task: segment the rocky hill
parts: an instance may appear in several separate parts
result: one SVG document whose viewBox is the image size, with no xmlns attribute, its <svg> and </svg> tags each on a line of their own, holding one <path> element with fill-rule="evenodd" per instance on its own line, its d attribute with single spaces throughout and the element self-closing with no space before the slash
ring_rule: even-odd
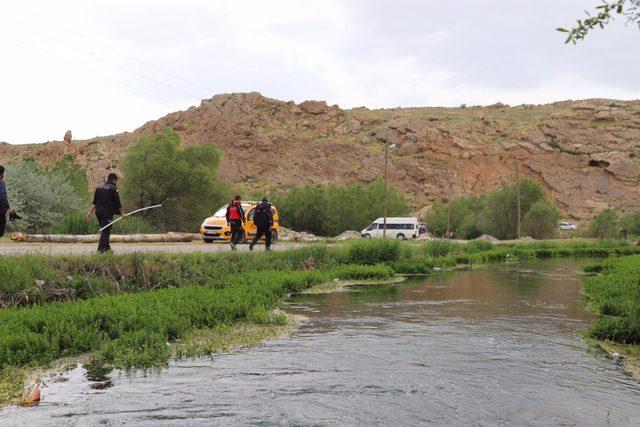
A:
<svg viewBox="0 0 640 427">
<path fill-rule="evenodd" d="M 523 105 L 512 107 L 500 104 L 483 107 L 449 108 L 405 108 L 374 110 L 363 108 L 344 110 L 321 101 L 308 101 L 298 104 L 270 99 L 257 93 L 217 95 L 201 104 L 147 123 L 133 132 L 81 141 L 58 141 L 29 145 L 0 144 L 0 163 L 29 156 L 44 164 L 51 164 L 70 153 L 87 169 L 92 185 L 100 182 L 109 170 L 116 170 L 129 145 L 141 137 L 169 126 L 181 133 L 186 145 L 210 140 L 224 151 L 220 175 L 242 187 L 283 191 L 295 185 L 362 182 L 366 183 L 382 177 L 384 142 L 398 145 L 389 152 L 389 182 L 406 193 L 417 210 L 443 198 L 483 192 L 514 179 L 515 162 L 519 162 L 521 173 L 541 182 L 569 218 L 588 219 L 607 207 L 617 207 L 629 211 L 640 209 L 640 100 L 627 102 L 598 99 L 559 102 L 547 105 Z"/>
</svg>

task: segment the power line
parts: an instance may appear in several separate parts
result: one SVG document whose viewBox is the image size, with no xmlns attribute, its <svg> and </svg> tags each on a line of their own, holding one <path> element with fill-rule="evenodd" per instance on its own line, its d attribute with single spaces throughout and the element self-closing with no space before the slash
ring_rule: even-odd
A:
<svg viewBox="0 0 640 427">
<path fill-rule="evenodd" d="M 115 61 L 104 58 L 90 50 L 78 46 L 61 38 L 45 34 L 26 23 L 15 20 L 14 22 L 24 28 L 29 28 L 34 33 L 38 33 L 47 40 L 54 41 L 65 46 L 70 49 L 84 54 L 89 56 L 95 60 L 118 68 L 126 72 L 137 76 L 147 81 L 164 86 L 172 90 L 183 94 L 193 98 L 200 99 L 200 95 L 195 94 L 182 88 L 158 79 L 125 66 Z M 122 50 L 118 50 L 121 55 L 146 67 L 152 69 L 197 88 L 203 89 L 207 91 L 207 96 L 214 92 L 209 88 L 162 69 L 159 67 L 132 56 Z M 5 17 L 0 16 L 0 20 L 12 23 Z"/>
<path fill-rule="evenodd" d="M 25 42 L 10 36 L 4 33 L 0 33 L 0 39 L 24 50 L 62 65 L 68 62 L 63 59 L 27 42 Z M 105 83 L 113 87 L 115 87 L 135 95 L 141 96 L 156 103 L 163 104 L 170 107 L 176 106 L 173 102 L 157 96 L 149 94 L 139 89 L 105 76 L 99 76 Z M 95 74 L 93 70 L 88 69 L 84 70 L 89 73 Z"/>
</svg>

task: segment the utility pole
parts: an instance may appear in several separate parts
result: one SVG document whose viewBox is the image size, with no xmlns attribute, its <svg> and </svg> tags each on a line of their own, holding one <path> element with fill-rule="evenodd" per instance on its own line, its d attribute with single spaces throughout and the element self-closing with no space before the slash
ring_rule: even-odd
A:
<svg viewBox="0 0 640 427">
<path fill-rule="evenodd" d="M 519 167 L 519 163 L 517 158 L 515 164 L 516 184 L 517 206 L 517 215 L 516 236 L 518 240 L 521 236 L 521 209 L 520 190 Z"/>
<path fill-rule="evenodd" d="M 384 207 L 383 230 L 383 239 L 386 239 L 387 223 L 388 202 L 387 193 L 387 174 L 389 143 L 385 140 L 384 142 L 385 146 L 385 152 L 384 175 Z"/>
<path fill-rule="evenodd" d="M 450 193 L 448 200 L 448 207 L 447 226 L 445 236 L 446 237 L 448 238 L 450 236 L 450 232 L 451 212 L 451 195 Z"/>
</svg>

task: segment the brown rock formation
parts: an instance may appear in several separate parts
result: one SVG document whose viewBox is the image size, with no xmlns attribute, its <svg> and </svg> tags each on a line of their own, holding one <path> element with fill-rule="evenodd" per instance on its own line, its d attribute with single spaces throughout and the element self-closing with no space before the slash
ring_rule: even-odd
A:
<svg viewBox="0 0 640 427">
<path fill-rule="evenodd" d="M 489 107 L 445 108 L 415 108 L 372 110 L 362 108 L 343 110 L 320 101 L 308 101 L 298 104 L 266 98 L 257 93 L 217 95 L 201 104 L 147 123 L 133 132 L 74 142 L 76 159 L 88 169 L 91 185 L 98 184 L 109 170 L 115 170 L 130 144 L 167 126 L 181 133 L 185 144 L 212 142 L 225 152 L 219 175 L 243 187 L 276 188 L 286 189 L 294 185 L 363 182 L 369 182 L 382 177 L 383 157 L 382 140 L 399 145 L 390 154 L 389 176 L 392 184 L 408 194 L 416 209 L 444 197 L 484 192 L 504 183 L 514 181 L 514 161 L 520 162 L 522 173 L 542 183 L 552 197 L 569 217 L 588 219 L 606 207 L 620 207 L 626 210 L 640 210 L 640 163 L 636 157 L 640 152 L 640 101 L 627 102 L 596 99 L 575 102 L 569 101 L 537 106 L 525 105 L 512 107 L 498 103 Z M 44 164 L 55 163 L 65 154 L 64 143 L 54 142 L 20 146 L 0 144 L 0 162 L 4 163 L 29 155 Z"/>
</svg>

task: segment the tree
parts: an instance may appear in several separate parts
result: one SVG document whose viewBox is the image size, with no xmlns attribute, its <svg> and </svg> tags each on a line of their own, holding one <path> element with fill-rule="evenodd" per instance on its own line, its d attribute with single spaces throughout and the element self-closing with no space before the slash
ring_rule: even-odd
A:
<svg viewBox="0 0 640 427">
<path fill-rule="evenodd" d="M 596 14 L 587 13 L 587 18 L 583 20 L 579 19 L 574 27 L 570 29 L 561 28 L 557 28 L 557 31 L 568 33 L 565 43 L 572 43 L 576 44 L 577 40 L 581 40 L 585 38 L 588 33 L 595 28 L 604 28 L 617 15 L 623 15 L 627 17 L 627 22 L 636 23 L 640 26 L 640 0 L 604 0 L 601 5 L 596 7 Z"/>
<path fill-rule="evenodd" d="M 618 223 L 618 217 L 616 213 L 613 209 L 606 209 L 597 215 L 591 222 L 589 228 L 589 236 L 601 239 L 608 239 L 617 237 Z"/>
<path fill-rule="evenodd" d="M 19 231 L 46 233 L 50 228 L 67 215 L 81 208 L 82 199 L 76 192 L 66 176 L 59 171 L 45 171 L 40 169 L 32 159 L 8 166 L 5 179 L 7 183 L 11 205 L 18 214 L 22 216 L 22 220 L 14 222 L 11 227 Z"/>
<path fill-rule="evenodd" d="M 620 219 L 620 223 L 621 227 L 625 229 L 629 234 L 638 236 L 640 233 L 640 211 L 633 213 L 628 215 Z"/>
<path fill-rule="evenodd" d="M 376 181 L 368 185 L 354 184 L 343 186 L 307 186 L 300 188 L 295 188 L 285 194 L 274 197 L 274 203 L 278 208 L 283 226 L 299 231 L 304 231 L 323 236 L 335 236 L 347 230 L 360 230 L 368 225 L 377 218 L 383 216 L 383 207 L 384 186 L 383 182 Z M 388 216 L 403 216 L 409 212 L 409 207 L 403 195 L 394 188 L 390 188 L 388 194 Z"/>
<path fill-rule="evenodd" d="M 527 235 L 536 239 L 544 239 L 553 237 L 556 231 L 556 223 L 560 216 L 557 208 L 545 200 L 540 200 L 532 205 L 528 212 L 525 214 L 523 222 L 523 230 Z"/>
<path fill-rule="evenodd" d="M 484 206 L 484 196 L 473 196 L 463 196 L 450 202 L 451 205 L 449 210 L 449 202 L 435 203 L 432 207 L 431 211 L 425 216 L 425 224 L 430 231 L 436 236 L 440 236 L 444 235 L 448 223 L 450 228 L 454 233 L 456 237 L 467 239 L 478 237 L 481 233 L 478 226 L 478 217 Z"/>
<path fill-rule="evenodd" d="M 74 189 L 74 190 L 81 200 L 86 201 L 90 198 L 89 187 L 86 170 L 78 164 L 72 155 L 68 154 L 51 168 L 50 173 L 59 174 L 64 177 Z"/>
<path fill-rule="evenodd" d="M 479 219 L 480 223 L 480 229 L 486 234 L 492 235 L 499 239 L 512 239 L 516 237 L 517 211 L 517 197 L 515 185 L 509 185 L 488 194 L 488 196 Z M 521 212 L 526 214 L 536 202 L 547 199 L 542 187 L 537 183 L 529 179 L 522 179 L 520 183 Z"/>
<path fill-rule="evenodd" d="M 217 178 L 216 173 L 220 158 L 220 151 L 212 144 L 191 145 L 185 148 L 180 148 L 180 137 L 178 133 L 167 127 L 163 131 L 142 139 L 131 147 L 123 162 L 122 199 L 128 209 L 138 208 L 161 203 L 163 208 L 147 212 L 147 219 L 157 228 L 167 230 L 193 230 L 208 216 L 227 200 L 230 195 L 229 186 Z"/>
</svg>

